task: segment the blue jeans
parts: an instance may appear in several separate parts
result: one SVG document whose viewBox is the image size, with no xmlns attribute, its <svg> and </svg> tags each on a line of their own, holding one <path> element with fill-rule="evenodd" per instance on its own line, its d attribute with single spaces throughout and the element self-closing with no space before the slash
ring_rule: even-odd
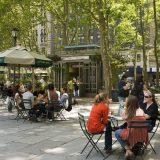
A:
<svg viewBox="0 0 160 160">
<path fill-rule="evenodd" d="M 115 131 L 115 136 L 117 140 L 118 140 L 122 147 L 125 147 L 127 143 L 127 140 L 122 140 L 121 136 L 120 136 L 122 129 L 119 129 Z"/>
<path fill-rule="evenodd" d="M 109 120 L 108 123 L 106 125 L 105 138 L 105 149 L 107 150 L 108 149 L 112 149 L 112 130 L 111 123 Z"/>
</svg>

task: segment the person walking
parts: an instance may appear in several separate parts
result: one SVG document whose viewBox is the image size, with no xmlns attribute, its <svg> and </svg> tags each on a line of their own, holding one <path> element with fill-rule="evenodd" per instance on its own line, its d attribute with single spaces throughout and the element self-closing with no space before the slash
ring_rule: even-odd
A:
<svg viewBox="0 0 160 160">
<path fill-rule="evenodd" d="M 74 92 L 74 96 L 77 97 L 78 97 L 78 93 L 79 89 L 78 83 L 75 77 L 73 80 Z"/>
<path fill-rule="evenodd" d="M 69 80 L 67 84 L 68 90 L 69 93 L 73 94 L 73 88 L 74 90 L 73 81 L 72 79 L 70 80 Z"/>
<path fill-rule="evenodd" d="M 112 130 L 111 123 L 108 119 L 109 109 L 109 103 L 108 94 L 104 93 L 99 93 L 101 94 L 96 95 L 92 109 L 90 113 L 90 115 L 87 122 L 87 128 L 90 134 L 91 133 L 99 133 L 105 130 L 105 145 L 104 150 L 105 148 L 106 153 L 110 153 L 112 150 Z"/>
<path fill-rule="evenodd" d="M 124 103 L 126 99 L 129 95 L 130 85 L 126 82 L 127 78 L 126 75 L 123 75 L 121 79 L 118 84 L 118 95 L 119 105 L 118 114 L 116 115 L 121 116 L 121 114 L 123 111 L 124 107 Z"/>
</svg>

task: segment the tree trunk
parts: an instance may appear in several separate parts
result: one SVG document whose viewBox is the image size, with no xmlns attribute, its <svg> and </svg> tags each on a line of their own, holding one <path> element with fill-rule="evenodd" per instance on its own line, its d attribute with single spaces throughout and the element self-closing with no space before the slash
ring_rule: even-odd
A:
<svg viewBox="0 0 160 160">
<path fill-rule="evenodd" d="M 111 63 L 109 58 L 109 54 L 112 54 L 108 51 L 110 51 L 109 48 L 110 50 L 109 36 L 109 15 L 106 16 L 107 20 L 107 28 L 106 32 L 107 36 L 106 38 L 107 42 L 107 50 L 108 60 L 109 72 L 110 70 L 109 75 L 109 91 L 111 95 L 111 91 L 113 87 L 112 79 L 113 77 L 112 76 L 112 72 Z"/>
<path fill-rule="evenodd" d="M 134 54 L 133 64 L 134 66 L 134 80 L 136 80 L 137 74 L 137 49 L 135 45 Z"/>
<path fill-rule="evenodd" d="M 136 32 L 136 36 L 135 43 L 134 54 L 133 58 L 134 72 L 134 80 L 136 80 L 137 74 L 137 30 Z"/>
<path fill-rule="evenodd" d="M 144 26 L 143 19 L 142 10 L 142 6 L 140 6 L 140 23 L 141 31 L 142 39 L 142 43 L 143 57 L 143 72 L 144 80 L 148 85 L 148 81 L 147 68 L 147 64 L 146 63 L 147 59 L 146 55 L 145 40 Z"/>
<path fill-rule="evenodd" d="M 107 27 L 106 24 L 105 19 L 102 13 L 100 11 L 99 18 L 100 33 L 101 41 L 101 54 L 103 66 L 103 70 L 104 84 L 105 82 L 104 86 L 107 93 L 110 94 L 110 87 L 111 89 L 110 85 L 111 85 L 110 79 L 111 75 L 110 76 L 111 72 L 110 61 L 109 56 L 108 49 L 107 45 L 108 46 L 107 30 L 106 27 Z"/>
<path fill-rule="evenodd" d="M 138 39 L 137 41 L 138 33 L 137 34 L 138 30 L 138 22 L 136 19 L 136 29 L 135 42 L 134 55 L 133 63 L 134 67 L 134 80 L 136 80 L 137 74 L 137 50 L 138 46 L 137 43 Z M 136 14 L 138 17 L 138 13 L 136 9 Z"/>
<path fill-rule="evenodd" d="M 106 93 L 110 96 L 111 86 L 110 88 L 111 84 L 111 68 L 110 64 L 109 51 L 108 46 L 109 48 L 108 35 L 108 31 L 107 18 L 105 18 L 105 16 L 103 12 L 103 5 L 104 5 L 102 0 L 98 0 L 96 1 L 97 11 L 98 19 L 100 34 L 100 40 L 101 52 L 101 56 L 103 65 L 103 69 L 104 85 Z"/>
<path fill-rule="evenodd" d="M 64 6 L 64 17 L 63 30 L 63 45 L 68 45 L 68 32 L 67 28 L 68 24 L 68 6 L 69 8 L 68 4 L 68 0 L 64 0 L 63 2 Z"/>
<path fill-rule="evenodd" d="M 156 2 L 157 1 L 153 0 L 153 6 L 154 18 L 155 28 L 155 32 L 154 47 L 154 52 L 156 63 L 156 70 L 157 68 L 156 73 L 156 86 L 159 86 L 159 65 L 158 61 L 157 46 L 157 34 L 158 36 L 157 22 L 156 7 Z"/>
</svg>

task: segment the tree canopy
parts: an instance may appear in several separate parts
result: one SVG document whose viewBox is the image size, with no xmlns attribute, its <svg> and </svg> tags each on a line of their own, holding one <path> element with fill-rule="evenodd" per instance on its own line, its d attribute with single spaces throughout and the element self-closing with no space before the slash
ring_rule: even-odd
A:
<svg viewBox="0 0 160 160">
<path fill-rule="evenodd" d="M 94 43 L 91 37 L 95 28 L 100 36 L 98 42 L 101 47 L 101 54 L 103 65 L 105 78 L 106 88 L 112 88 L 110 87 L 112 76 L 112 68 L 117 68 L 114 66 L 124 66 L 125 61 L 121 55 L 121 50 L 134 50 L 133 56 L 136 56 L 136 50 L 143 50 L 144 66 L 144 76 L 146 73 L 146 50 L 148 46 L 153 48 L 152 38 L 150 33 L 153 32 L 152 35 L 156 34 L 156 45 L 154 45 L 158 54 L 160 40 L 159 36 L 160 20 L 159 22 L 160 14 L 160 0 L 155 1 L 149 0 L 75 0 L 33 0 L 0 0 L 0 51 L 12 46 L 13 46 L 13 38 L 10 31 L 14 28 L 18 28 L 19 32 L 18 39 L 25 46 L 38 51 L 36 28 L 37 25 L 42 24 L 46 30 L 46 34 L 50 34 L 47 25 L 48 21 L 47 16 L 48 13 L 52 15 L 52 22 L 55 35 L 54 38 L 55 49 L 63 49 L 64 45 L 79 44 L 81 43 L 86 44 Z M 157 27 L 156 33 L 154 33 L 154 27 L 153 23 L 154 21 Z M 116 57 L 122 57 L 117 59 Z"/>
</svg>

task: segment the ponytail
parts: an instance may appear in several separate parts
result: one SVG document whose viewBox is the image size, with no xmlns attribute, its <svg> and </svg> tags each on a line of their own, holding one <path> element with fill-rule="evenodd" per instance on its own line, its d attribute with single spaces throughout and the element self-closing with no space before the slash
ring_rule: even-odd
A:
<svg viewBox="0 0 160 160">
<path fill-rule="evenodd" d="M 101 93 L 96 95 L 94 100 L 94 104 L 97 104 L 103 102 L 108 96 L 108 94 L 106 93 Z"/>
</svg>

